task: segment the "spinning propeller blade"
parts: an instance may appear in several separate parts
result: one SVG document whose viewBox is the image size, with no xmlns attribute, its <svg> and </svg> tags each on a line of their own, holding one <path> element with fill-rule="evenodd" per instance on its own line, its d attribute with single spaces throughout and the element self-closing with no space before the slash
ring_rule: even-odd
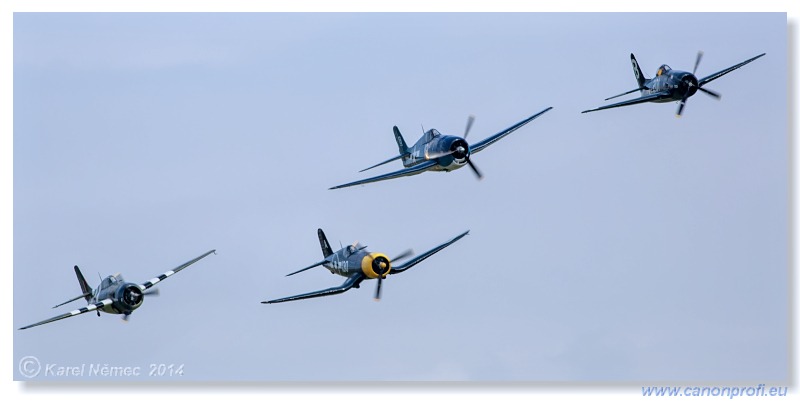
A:
<svg viewBox="0 0 800 403">
<path fill-rule="evenodd" d="M 688 97 L 686 96 L 680 101 L 678 109 L 676 113 L 676 117 L 680 117 L 681 116 Z"/>
<path fill-rule="evenodd" d="M 477 168 L 472 162 L 469 158 L 467 158 L 467 162 L 470 167 L 473 171 L 479 180 L 483 178 L 483 176 L 481 173 Z"/>
<path fill-rule="evenodd" d="M 375 301 L 379 301 L 380 300 L 381 292 L 381 288 L 383 276 L 380 276 L 379 275 L 374 298 Z"/>
<path fill-rule="evenodd" d="M 689 92 L 683 97 L 679 103 L 678 109 L 676 113 L 676 117 L 680 117 L 682 114 L 684 108 L 689 96 Z M 692 76 L 695 75 L 698 67 L 703 55 L 703 51 L 698 51 L 694 67 L 692 72 Z M 711 92 L 704 90 L 697 85 L 697 89 L 711 94 Z M 693 87 L 694 86 L 694 82 L 688 86 Z M 696 78 L 692 78 L 692 80 L 696 80 Z M 718 94 L 713 94 L 716 95 Z"/>
<path fill-rule="evenodd" d="M 698 51 L 697 57 L 696 60 L 692 74 L 694 75 L 695 74 L 699 64 L 703 55 L 703 53 L 702 51 Z"/>
<path fill-rule="evenodd" d="M 408 249 L 400 254 L 390 261 L 385 263 L 383 262 L 379 263 L 379 265 L 376 269 L 376 273 L 379 274 L 375 291 L 374 300 L 379 301 L 381 296 L 382 283 L 386 275 L 389 271 L 391 266 L 391 262 L 399 260 L 406 258 L 410 256 L 414 253 L 412 249 Z"/>
<path fill-rule="evenodd" d="M 396 261 L 406 258 L 410 256 L 414 253 L 412 249 L 408 249 L 391 260 L 393 261 L 391 262 Z"/>
<path fill-rule="evenodd" d="M 698 90 L 703 92 L 710 96 L 711 96 L 719 100 L 722 96 L 720 94 L 713 91 L 702 88 L 703 83 L 698 84 Z M 699 50 L 693 73 L 694 75 L 703 53 L 703 52 Z"/>
<path fill-rule="evenodd" d="M 482 179 L 483 176 L 477 168 L 472 162 L 469 155 L 467 155 L 466 160 L 467 163 L 473 171 L 479 180 Z M 474 115 L 469 115 L 463 138 L 466 139 L 475 119 Z"/>
<path fill-rule="evenodd" d="M 475 118 L 472 114 L 468 118 L 467 124 L 465 130 L 463 138 L 466 139 L 468 135 Z"/>
<path fill-rule="evenodd" d="M 718 99 L 722 98 L 720 94 L 710 90 L 700 87 L 698 87 L 698 90 L 703 92 L 710 96 L 714 97 L 714 98 Z"/>
</svg>

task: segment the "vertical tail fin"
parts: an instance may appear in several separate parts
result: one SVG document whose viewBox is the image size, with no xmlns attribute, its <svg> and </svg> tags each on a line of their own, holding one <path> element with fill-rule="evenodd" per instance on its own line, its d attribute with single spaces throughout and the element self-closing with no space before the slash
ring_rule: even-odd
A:
<svg viewBox="0 0 800 403">
<path fill-rule="evenodd" d="M 393 126 L 393 130 L 399 150 L 399 155 L 403 155 L 408 153 L 408 148 L 397 126 Z"/>
<path fill-rule="evenodd" d="M 91 298 L 93 291 L 86 281 L 77 265 L 75 265 L 74 268 L 77 277 L 84 297 L 89 302 Z"/>
<path fill-rule="evenodd" d="M 318 229 L 318 236 L 323 255 L 323 257 L 327 257 L 333 254 L 333 252 L 324 233 L 322 229 Z"/>
<path fill-rule="evenodd" d="M 639 88 L 640 88 L 644 87 L 645 80 L 646 80 L 643 74 L 633 53 L 632 52 L 630 56 L 631 58 L 631 62 L 634 74 L 638 84 Z"/>
<path fill-rule="evenodd" d="M 71 302 L 84 298 L 88 302 L 90 302 L 93 296 L 93 291 L 86 281 L 79 269 L 77 265 L 74 268 L 77 277 L 81 288 L 82 294 L 76 297 L 62 303 L 54 306 L 53 308 L 59 307 Z"/>
</svg>

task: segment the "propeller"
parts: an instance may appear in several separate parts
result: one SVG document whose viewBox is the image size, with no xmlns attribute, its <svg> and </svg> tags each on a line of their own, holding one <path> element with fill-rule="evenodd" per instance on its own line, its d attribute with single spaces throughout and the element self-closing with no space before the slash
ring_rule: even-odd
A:
<svg viewBox="0 0 800 403">
<path fill-rule="evenodd" d="M 410 256 L 414 253 L 412 249 L 408 249 L 394 258 L 393 257 L 392 261 L 396 261 L 404 259 Z"/>
<path fill-rule="evenodd" d="M 703 51 L 699 51 L 697 55 L 694 67 L 691 76 L 685 77 L 684 76 L 683 83 L 685 86 L 685 93 L 682 99 L 680 100 L 677 112 L 676 113 L 676 118 L 681 116 L 686 103 L 688 99 L 694 92 L 691 91 L 692 87 L 697 87 L 697 79 L 695 78 L 695 74 L 703 55 Z M 694 89 L 696 93 L 696 91 L 699 87 Z"/>
<path fill-rule="evenodd" d="M 468 157 L 467 160 L 467 162 L 470 167 L 473 171 L 479 180 L 483 178 L 483 176 L 479 170 L 477 168 L 471 161 Z"/>
<path fill-rule="evenodd" d="M 679 117 L 681 116 L 685 105 L 688 98 L 688 94 L 687 96 L 684 96 L 679 103 L 678 109 L 676 113 L 676 116 Z"/>
<path fill-rule="evenodd" d="M 714 98 L 718 99 L 722 98 L 720 94 L 710 90 L 700 87 L 698 87 L 698 90 L 703 92 L 710 96 L 714 97 Z"/>
<path fill-rule="evenodd" d="M 160 289 L 156 288 L 150 288 L 152 289 L 148 289 L 141 292 L 142 295 L 146 295 L 151 297 L 155 297 L 160 296 Z M 132 310 L 131 312 L 124 313 L 122 319 L 124 322 L 128 322 L 130 319 L 130 315 L 132 314 Z M 99 317 L 99 311 L 97 311 L 98 315 Z"/>
<path fill-rule="evenodd" d="M 694 75 L 702 58 L 704 52 L 700 51 L 699 50 L 696 59 L 696 60 L 692 74 Z"/>
<path fill-rule="evenodd" d="M 378 275 L 376 289 L 374 299 L 375 301 L 379 301 L 381 296 L 381 291 L 382 283 L 383 279 L 389 271 L 391 267 L 390 262 L 400 260 L 408 257 L 412 255 L 414 250 L 408 249 L 400 254 L 390 261 L 387 261 L 384 257 L 379 257 L 373 260 L 373 269 Z"/>
<path fill-rule="evenodd" d="M 463 151 L 467 150 L 460 150 L 460 152 L 466 154 L 466 161 L 475 174 L 479 180 L 483 178 L 482 174 L 472 162 L 470 159 L 468 154 Z M 466 139 L 470 130 L 475 119 L 474 115 L 469 115 L 463 138 Z M 459 149 L 455 150 L 459 151 Z"/>
<path fill-rule="evenodd" d="M 466 139 L 473 123 L 475 118 L 473 115 L 469 115 L 463 138 Z"/>
<path fill-rule="evenodd" d="M 377 301 L 380 300 L 381 292 L 382 281 L 388 271 L 390 267 L 390 262 L 383 257 L 379 257 L 373 260 L 373 270 L 378 274 L 377 283 L 374 299 Z"/>
<path fill-rule="evenodd" d="M 696 91 L 700 91 L 708 95 L 717 99 L 721 98 L 720 94 L 710 90 L 702 88 L 697 82 L 696 73 L 698 67 L 703 55 L 703 51 L 698 51 L 698 52 L 690 80 L 684 80 L 687 86 L 686 93 L 679 103 L 678 109 L 676 115 L 678 117 L 680 117 L 684 108 L 688 98 Z M 693 93 L 690 89 L 695 86 L 695 90 Z"/>
</svg>

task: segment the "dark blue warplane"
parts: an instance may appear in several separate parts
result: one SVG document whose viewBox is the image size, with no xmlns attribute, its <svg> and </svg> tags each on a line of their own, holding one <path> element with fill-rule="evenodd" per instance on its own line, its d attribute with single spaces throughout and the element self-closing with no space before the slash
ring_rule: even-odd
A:
<svg viewBox="0 0 800 403">
<path fill-rule="evenodd" d="M 699 91 L 703 92 L 719 100 L 720 94 L 702 87 L 708 83 L 761 57 L 765 55 L 764 53 L 725 69 L 700 79 L 695 76 L 696 71 L 702 57 L 703 53 L 699 51 L 692 73 L 672 69 L 666 64 L 660 65 L 655 77 L 649 79 L 645 78 L 633 54 L 630 55 L 633 71 L 638 84 L 638 88 L 607 98 L 608 100 L 637 91 L 641 91 L 641 97 L 608 105 L 593 109 L 582 111 L 583 113 L 649 102 L 655 102 L 660 103 L 677 101 L 679 104 L 676 115 L 681 116 L 687 99 Z"/>
<path fill-rule="evenodd" d="M 469 165 L 478 178 L 482 178 L 482 174 L 470 160 L 471 155 L 479 152 L 552 109 L 549 107 L 517 123 L 510 127 L 474 144 L 467 143 L 466 139 L 475 118 L 470 115 L 463 137 L 442 134 L 435 129 L 429 129 L 411 148 L 407 145 L 397 126 L 392 127 L 399 151 L 398 155 L 363 170 L 362 172 L 396 160 L 401 160 L 405 168 L 398 171 L 366 179 L 356 181 L 332 187 L 329 189 L 336 189 L 419 174 L 428 171 L 443 171 L 448 172 Z"/>
</svg>

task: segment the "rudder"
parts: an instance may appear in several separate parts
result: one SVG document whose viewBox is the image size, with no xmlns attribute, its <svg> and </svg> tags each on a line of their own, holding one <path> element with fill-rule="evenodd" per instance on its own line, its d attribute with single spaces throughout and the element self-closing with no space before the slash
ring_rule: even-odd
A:
<svg viewBox="0 0 800 403">
<path fill-rule="evenodd" d="M 399 150 L 399 155 L 403 155 L 408 153 L 408 148 L 397 126 L 394 126 L 393 129 L 394 134 Z"/>
<path fill-rule="evenodd" d="M 638 84 L 639 88 L 645 87 L 644 86 L 645 80 L 646 80 L 643 74 L 633 53 L 632 52 L 630 56 L 631 58 L 631 62 L 634 74 Z"/>
<path fill-rule="evenodd" d="M 82 274 L 77 265 L 75 264 L 74 269 L 79 282 L 83 295 L 88 303 L 91 299 L 93 290 L 88 284 Z"/>
<path fill-rule="evenodd" d="M 318 236 L 323 255 L 323 257 L 327 257 L 333 254 L 333 252 L 324 233 L 322 229 L 318 229 Z"/>
</svg>

